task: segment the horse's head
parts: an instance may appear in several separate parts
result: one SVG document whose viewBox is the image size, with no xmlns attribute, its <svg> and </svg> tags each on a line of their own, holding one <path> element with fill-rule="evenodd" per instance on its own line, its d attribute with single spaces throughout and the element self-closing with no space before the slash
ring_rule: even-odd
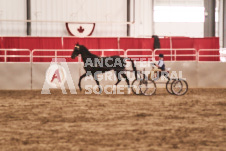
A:
<svg viewBox="0 0 226 151">
<path fill-rule="evenodd" d="M 80 53 L 81 55 L 82 48 L 83 46 L 78 44 L 78 42 L 75 46 L 71 56 L 72 60 L 73 59 L 79 55 Z"/>
<path fill-rule="evenodd" d="M 83 59 L 93 57 L 95 57 L 95 55 L 91 54 L 87 48 L 83 45 L 79 45 L 78 42 L 75 46 L 71 56 L 72 60 L 73 59 L 79 55 L 80 53 Z"/>
</svg>

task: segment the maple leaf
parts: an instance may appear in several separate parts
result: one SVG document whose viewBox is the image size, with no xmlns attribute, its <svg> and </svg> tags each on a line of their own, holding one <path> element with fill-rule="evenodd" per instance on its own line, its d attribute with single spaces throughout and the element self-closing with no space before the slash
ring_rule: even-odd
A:
<svg viewBox="0 0 226 151">
<path fill-rule="evenodd" d="M 79 33 L 83 33 L 84 31 L 84 27 L 83 29 L 81 25 L 77 30 L 78 30 Z"/>
</svg>

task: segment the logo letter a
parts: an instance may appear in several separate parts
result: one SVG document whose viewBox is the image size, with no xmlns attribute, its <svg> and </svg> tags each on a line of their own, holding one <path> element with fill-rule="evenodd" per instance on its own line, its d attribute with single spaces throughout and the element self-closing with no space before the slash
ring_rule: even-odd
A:
<svg viewBox="0 0 226 151">
<path fill-rule="evenodd" d="M 52 83 L 54 79 L 57 78 L 60 83 L 61 81 L 60 74 L 59 73 L 59 69 L 57 69 L 54 74 L 51 81 Z"/>
</svg>

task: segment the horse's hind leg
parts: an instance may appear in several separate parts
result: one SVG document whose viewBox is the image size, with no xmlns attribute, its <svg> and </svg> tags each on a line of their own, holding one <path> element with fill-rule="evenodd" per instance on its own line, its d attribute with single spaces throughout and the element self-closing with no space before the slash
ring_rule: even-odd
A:
<svg viewBox="0 0 226 151">
<path fill-rule="evenodd" d="M 125 78 L 128 86 L 128 94 L 132 93 L 131 92 L 130 85 L 127 75 L 124 73 L 123 72 L 122 77 Z"/>
<path fill-rule="evenodd" d="M 95 80 L 97 85 L 98 85 L 100 95 L 102 92 L 102 90 L 99 83 L 97 76 L 98 75 L 94 73 L 93 75 L 92 73 L 94 80 Z"/>
<path fill-rule="evenodd" d="M 121 76 L 120 72 L 116 71 L 115 72 L 116 76 L 118 80 L 115 85 L 117 86 L 118 83 L 121 82 L 121 78 L 120 74 Z"/>
<path fill-rule="evenodd" d="M 123 74 L 121 74 L 124 79 L 125 77 L 128 87 L 129 88 L 130 88 L 130 84 L 127 76 L 124 72 Z"/>
<path fill-rule="evenodd" d="M 81 80 L 85 77 L 89 75 L 90 74 L 85 73 L 81 76 L 80 76 L 78 85 L 81 92 L 82 89 L 81 86 Z"/>
</svg>

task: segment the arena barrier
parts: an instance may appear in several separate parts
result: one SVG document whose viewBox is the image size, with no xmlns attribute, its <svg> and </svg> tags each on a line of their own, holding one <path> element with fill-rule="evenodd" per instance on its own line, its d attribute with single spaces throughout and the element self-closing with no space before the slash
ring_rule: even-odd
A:
<svg viewBox="0 0 226 151">
<path fill-rule="evenodd" d="M 3 90 L 18 90 L 22 89 L 27 90 L 31 89 L 31 81 L 32 83 L 31 76 L 31 55 L 30 50 L 26 49 L 0 49 L 0 60 L 1 58 L 0 67 L 0 74 L 1 72 L 0 81 L 0 89 Z M 20 62 L 20 60 L 22 57 L 24 61 Z"/>
<path fill-rule="evenodd" d="M 31 59 L 32 61 L 32 77 L 31 75 L 32 83 L 32 89 L 42 89 L 46 78 L 46 72 L 47 70 L 50 66 L 53 59 L 57 60 L 57 58 L 64 58 L 67 62 L 67 64 L 69 68 L 71 76 L 74 82 L 77 82 L 80 74 L 81 68 L 81 59 L 82 58 L 78 57 L 74 60 L 71 59 L 71 49 L 51 49 L 45 50 L 41 49 L 36 49 L 32 51 Z M 68 88 L 68 86 L 66 83 L 65 88 Z M 78 88 L 76 83 L 74 87 Z"/>
<path fill-rule="evenodd" d="M 218 62 L 200 62 L 192 61 L 188 62 L 186 61 L 174 62 L 166 61 L 165 64 L 166 64 L 166 68 L 170 68 L 170 73 L 175 72 L 178 76 L 182 76 L 182 78 L 186 78 L 190 88 L 226 88 L 226 79 L 224 78 L 226 75 L 226 63 Z M 152 68 L 153 67 L 146 65 L 149 63 L 147 62 L 136 62 L 137 70 L 143 71 L 148 75 Z M 112 85 L 116 83 L 118 81 L 114 78 L 115 76 L 112 70 L 113 80 L 114 81 L 106 80 L 104 78 L 110 74 L 108 72 L 102 75 L 103 80 L 99 81 L 102 86 L 109 84 L 107 85 Z M 95 81 L 91 78 L 87 79 L 89 80 L 83 80 L 81 85 L 82 85 L 83 89 L 87 84 L 96 85 Z M 130 72 L 127 72 L 127 75 L 131 83 L 134 79 L 134 74 Z M 158 87 L 165 87 L 164 81 L 158 80 L 157 83 L 160 83 L 156 86 Z M 83 70 L 83 65 L 80 66 L 81 72 L 81 74 L 85 73 L 84 68 Z M 120 85 L 125 85 L 126 83 L 122 77 L 122 82 L 120 82 Z M 127 66 L 127 70 L 132 70 L 131 65 Z"/>
<path fill-rule="evenodd" d="M 200 88 L 226 88 L 226 62 L 200 62 L 196 63 L 199 65 L 197 66 L 198 72 L 197 76 L 198 74 L 197 80 L 199 89 Z"/>
<path fill-rule="evenodd" d="M 70 60 L 71 54 L 71 49 L 61 50 L 33 50 L 31 54 L 29 50 L 19 50 L 13 49 L 9 50 L 1 49 L 0 58 L 4 59 L 0 63 L 1 76 L 0 79 L 1 84 L 0 87 L 1 90 L 7 89 L 8 90 L 33 89 L 42 89 L 45 79 L 45 75 L 47 70 L 50 65 L 51 58 L 65 58 L 67 62 L 75 87 L 78 88 L 78 84 L 79 78 L 85 72 L 83 68 L 83 64 L 80 57 L 77 57 L 77 60 Z M 192 61 L 194 60 L 186 61 L 176 61 L 165 61 L 166 68 L 171 68 L 171 72 L 176 71 L 179 75 L 179 71 L 183 72 L 182 73 L 182 77 L 187 79 L 190 88 L 226 88 L 226 82 L 225 78 L 226 72 L 226 63 L 217 61 L 212 62 L 206 61 Z M 92 52 L 100 56 L 105 56 L 112 55 L 111 52 L 115 53 L 115 55 L 120 55 L 126 57 L 145 57 L 146 53 L 150 53 L 148 55 L 153 56 L 154 53 L 148 51 L 140 54 L 133 54 L 136 52 L 132 50 L 124 51 L 122 50 L 118 52 L 113 49 L 107 50 L 103 50 L 93 49 Z M 113 71 L 101 75 L 102 80 L 99 83 L 103 86 L 107 84 L 112 85 L 118 82 Z M 147 71 L 147 75 L 150 70 L 151 70 L 152 66 L 147 66 L 151 62 L 143 61 L 144 62 L 137 61 L 136 64 L 138 70 L 143 71 Z M 88 77 L 87 80 L 83 80 L 81 84 L 83 88 L 86 84 L 92 85 L 96 85 L 95 81 L 90 77 Z M 134 78 L 134 74 L 129 71 L 127 73 L 131 83 Z M 18 62 L 22 57 L 27 59 L 22 62 Z M 128 70 L 132 70 L 131 65 L 126 68 Z M 123 81 L 119 84 L 124 85 L 127 83 Z M 109 81 L 110 74 L 113 80 Z M 66 83 L 65 87 L 68 88 Z M 191 57 L 194 57 L 193 53 Z M 147 67 L 144 67 L 145 63 Z M 197 56 L 200 57 L 201 55 Z"/>
<path fill-rule="evenodd" d="M 31 76 L 32 82 L 32 89 L 42 89 L 46 78 L 46 72 L 48 68 L 49 68 L 51 63 L 32 63 L 32 78 Z M 78 62 L 76 63 L 67 63 L 67 64 L 69 68 L 72 79 L 74 81 L 75 87 L 76 88 L 78 88 L 78 83 L 80 75 L 81 75 L 82 65 L 80 64 L 83 64 Z M 65 86 L 66 90 L 68 87 L 68 86 L 66 83 Z"/>
<path fill-rule="evenodd" d="M 199 49 L 198 54 L 197 52 L 198 56 L 197 57 L 197 61 L 207 61 L 211 60 L 212 61 L 220 61 L 220 56 L 221 58 L 222 54 L 221 55 L 219 49 Z"/>
<path fill-rule="evenodd" d="M 164 60 L 167 61 L 195 61 L 197 60 L 197 56 L 198 52 L 196 49 L 192 48 L 178 48 L 176 49 L 155 49 L 153 53 L 153 59 L 154 61 L 158 60 L 158 57 L 160 53 L 164 54 Z"/>
</svg>

